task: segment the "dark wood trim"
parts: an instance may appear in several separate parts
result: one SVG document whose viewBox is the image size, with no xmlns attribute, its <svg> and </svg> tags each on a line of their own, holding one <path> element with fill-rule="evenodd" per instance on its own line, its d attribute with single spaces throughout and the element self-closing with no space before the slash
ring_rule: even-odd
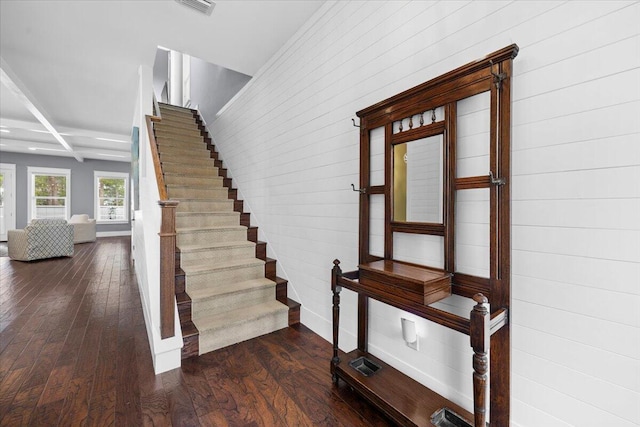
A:
<svg viewBox="0 0 640 427">
<path fill-rule="evenodd" d="M 386 186 L 382 185 L 377 185 L 379 186 L 371 186 L 367 188 L 367 194 L 373 195 L 374 194 L 385 194 L 385 192 Z"/>
<path fill-rule="evenodd" d="M 358 318 L 357 347 L 360 351 L 367 352 L 368 350 L 368 312 L 369 314 L 368 305 L 368 297 L 362 294 L 358 294 Z"/>
<path fill-rule="evenodd" d="M 394 151 L 392 145 L 387 142 L 391 140 L 393 133 L 393 123 L 388 121 L 385 125 L 385 209 L 384 250 L 384 259 L 393 259 L 393 234 L 391 224 L 393 217 L 393 161 L 394 163 L 393 155 Z"/>
<path fill-rule="evenodd" d="M 424 234 L 433 235 L 444 236 L 445 232 L 445 228 L 444 224 L 420 223 L 398 222 L 391 222 L 391 232 L 398 232 L 418 234 Z"/>
<path fill-rule="evenodd" d="M 367 193 L 359 193 L 359 258 L 360 262 L 364 262 L 368 259 L 370 252 L 370 193 L 371 189 L 369 180 L 364 178 L 370 176 L 370 138 L 369 131 L 361 127 L 360 132 L 360 172 L 359 189 L 368 189 Z"/>
<path fill-rule="evenodd" d="M 471 298 L 477 293 L 481 293 L 489 298 L 491 294 L 491 280 L 488 278 L 484 278 L 455 272 L 452 277 L 453 287 L 452 291 L 455 294 Z"/>
<path fill-rule="evenodd" d="M 447 86 L 457 84 L 459 79 L 462 79 L 479 71 L 488 78 L 492 77 L 488 69 L 491 63 L 498 63 L 502 61 L 514 59 L 517 56 L 519 49 L 517 45 L 513 44 L 504 48 L 494 52 L 478 60 L 469 63 L 440 76 L 373 105 L 357 112 L 358 117 L 367 117 L 368 121 L 376 117 L 378 112 L 383 111 L 388 114 L 394 110 L 395 105 L 404 103 L 409 99 L 419 96 L 427 98 L 434 92 L 438 94 L 447 91 Z"/>
<path fill-rule="evenodd" d="M 391 145 L 395 145 L 421 139 L 439 135 L 444 133 L 445 129 L 445 121 L 441 121 L 435 123 L 426 125 L 401 132 L 393 134 L 390 140 Z"/>
<path fill-rule="evenodd" d="M 176 242 L 175 213 L 179 202 L 174 200 L 162 200 L 158 202 L 161 208 L 160 251 L 160 302 L 161 338 L 166 339 L 174 336 L 175 306 L 176 301 L 175 288 L 175 252 Z"/>
<path fill-rule="evenodd" d="M 455 272 L 455 200 L 456 194 L 455 190 L 457 131 L 457 103 L 453 102 L 445 105 L 445 143 L 443 157 L 443 176 L 444 180 L 443 185 L 443 214 L 444 236 L 444 267 L 446 271 Z"/>
<path fill-rule="evenodd" d="M 455 179 L 455 190 L 477 189 L 486 188 L 490 188 L 492 184 L 491 185 L 490 175 L 484 176 L 479 176 L 459 178 Z"/>
<path fill-rule="evenodd" d="M 510 305 L 511 253 L 511 189 L 510 185 L 511 175 L 511 91 L 512 61 L 502 61 L 499 66 L 499 70 L 505 77 L 501 84 L 501 89 L 499 95 L 500 139 L 498 155 L 498 166 L 497 177 L 505 180 L 505 184 L 498 187 L 497 201 L 499 208 L 497 258 L 499 260 L 496 283 L 492 285 L 491 308 L 494 312 L 499 309 L 509 310 Z M 496 425 L 508 425 L 510 417 L 510 323 L 495 333 L 491 341 L 491 356 L 490 360 L 491 384 L 491 395 L 490 410 L 492 423 Z"/>
</svg>

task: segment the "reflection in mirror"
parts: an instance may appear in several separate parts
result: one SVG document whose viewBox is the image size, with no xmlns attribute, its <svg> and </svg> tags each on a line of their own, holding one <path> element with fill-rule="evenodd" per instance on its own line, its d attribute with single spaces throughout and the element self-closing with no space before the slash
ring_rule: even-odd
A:
<svg viewBox="0 0 640 427">
<path fill-rule="evenodd" d="M 443 134 L 433 136 L 400 144 L 394 145 L 393 210 L 393 220 L 397 222 L 409 222 L 442 223 L 443 207 Z"/>
</svg>

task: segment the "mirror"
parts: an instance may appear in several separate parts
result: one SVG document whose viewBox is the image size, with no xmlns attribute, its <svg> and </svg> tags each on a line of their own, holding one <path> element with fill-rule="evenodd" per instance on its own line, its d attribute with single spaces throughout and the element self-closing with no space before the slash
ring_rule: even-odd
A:
<svg viewBox="0 0 640 427">
<path fill-rule="evenodd" d="M 393 221 L 400 222 L 443 223 L 443 133 L 432 136 L 399 144 L 393 146 Z"/>
</svg>

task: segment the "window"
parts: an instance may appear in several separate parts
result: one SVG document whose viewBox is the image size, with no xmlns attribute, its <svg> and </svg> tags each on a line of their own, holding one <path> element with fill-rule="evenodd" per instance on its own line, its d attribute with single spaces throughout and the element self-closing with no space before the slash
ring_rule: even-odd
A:
<svg viewBox="0 0 640 427">
<path fill-rule="evenodd" d="M 95 217 L 97 222 L 108 223 L 117 223 L 128 222 L 128 205 L 128 181 L 129 177 L 128 173 L 108 172 L 94 171 L 95 211 Z"/>
<path fill-rule="evenodd" d="M 70 210 L 70 182 L 71 174 L 69 169 L 44 168 L 36 167 L 28 167 L 29 191 L 29 201 L 28 212 L 29 220 L 45 218 L 57 218 L 68 219 Z"/>
</svg>

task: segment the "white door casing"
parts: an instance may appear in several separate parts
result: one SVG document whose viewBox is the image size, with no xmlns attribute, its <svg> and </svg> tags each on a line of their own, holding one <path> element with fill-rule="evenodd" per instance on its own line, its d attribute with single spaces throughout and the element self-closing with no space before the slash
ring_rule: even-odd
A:
<svg viewBox="0 0 640 427">
<path fill-rule="evenodd" d="M 2 184 L 0 188 L 0 241 L 7 241 L 8 230 L 16 229 L 15 198 L 15 164 L 8 164 L 0 163 L 0 175 L 2 175 Z"/>
</svg>

